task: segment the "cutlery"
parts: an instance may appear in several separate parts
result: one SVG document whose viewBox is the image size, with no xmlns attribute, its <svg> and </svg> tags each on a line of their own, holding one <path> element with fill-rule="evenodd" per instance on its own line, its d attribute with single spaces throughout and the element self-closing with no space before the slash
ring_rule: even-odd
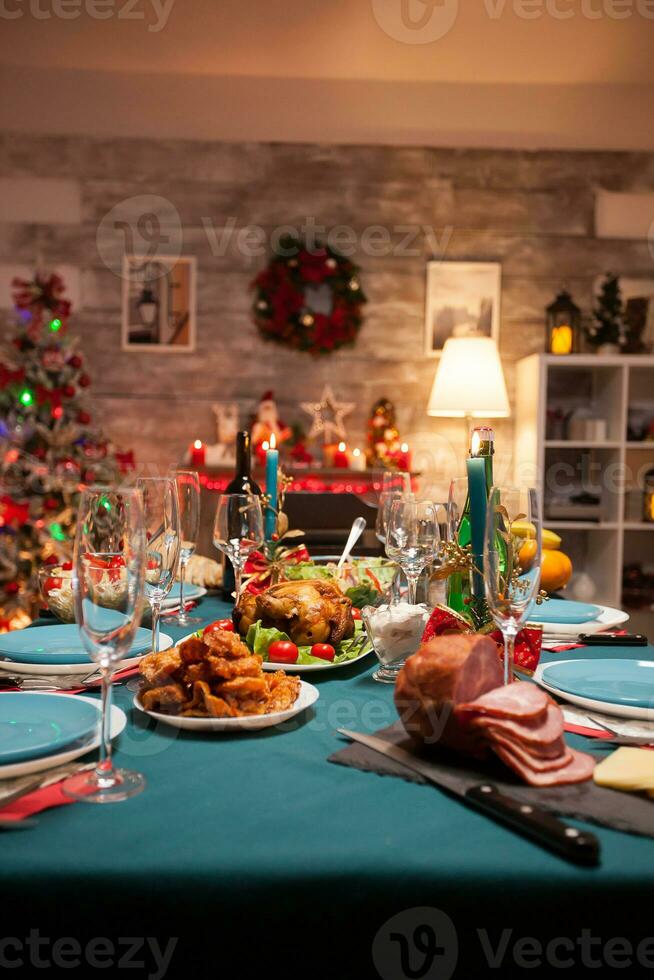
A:
<svg viewBox="0 0 654 980">
<path fill-rule="evenodd" d="M 343 551 L 337 565 L 337 571 L 340 570 L 366 527 L 366 519 L 361 516 L 355 519 Z"/>
<path fill-rule="evenodd" d="M 643 746 L 654 745 L 654 732 L 650 735 L 641 736 L 624 734 L 613 728 L 594 714 L 587 713 L 587 717 L 594 722 L 611 735 L 610 744 L 614 745 L 637 746 Z"/>
<path fill-rule="evenodd" d="M 566 823 L 550 813 L 532 804 L 521 802 L 501 792 L 490 782 L 470 780 L 468 788 L 461 788 L 459 777 L 449 779 L 445 773 L 434 771 L 433 767 L 404 748 L 381 738 L 344 729 L 338 729 L 339 733 L 393 760 L 408 769 L 416 772 L 432 783 L 453 793 L 472 806 L 573 863 L 591 866 L 599 864 L 600 845 L 597 837 L 592 833 L 580 830 Z"/>
<path fill-rule="evenodd" d="M 69 776 L 94 768 L 98 764 L 95 762 L 80 765 L 72 762 L 35 775 L 3 781 L 0 785 L 0 810 L 30 793 L 50 786 Z"/>
</svg>

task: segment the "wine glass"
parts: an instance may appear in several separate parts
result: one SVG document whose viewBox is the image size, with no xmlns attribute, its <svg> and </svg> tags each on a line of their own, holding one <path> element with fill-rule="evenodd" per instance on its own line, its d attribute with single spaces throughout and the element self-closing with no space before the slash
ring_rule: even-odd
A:
<svg viewBox="0 0 654 980">
<path fill-rule="evenodd" d="M 111 741 L 111 706 L 112 676 L 117 663 L 128 653 L 141 619 L 143 607 L 146 544 L 142 496 L 139 490 L 115 490 L 92 488 L 83 491 L 80 498 L 74 549 L 72 581 L 76 619 L 83 645 L 90 658 L 99 665 L 102 676 L 102 721 L 99 762 L 93 771 L 80 773 L 64 782 L 63 789 L 68 796 L 88 802 L 113 802 L 125 799 L 141 791 L 145 785 L 145 778 L 139 773 L 113 767 Z"/>
<path fill-rule="evenodd" d="M 439 550 L 440 538 L 436 504 L 431 501 L 417 501 L 413 495 L 405 495 L 391 503 L 386 536 L 386 553 L 388 557 L 397 562 L 405 573 L 408 583 L 409 603 L 415 606 L 417 585 L 420 574 L 425 567 L 433 562 Z"/>
<path fill-rule="evenodd" d="M 382 487 L 379 495 L 375 529 L 376 536 L 381 543 L 385 545 L 386 537 L 386 530 L 391 502 L 407 493 L 411 493 L 410 474 L 399 471 L 385 471 L 382 476 Z"/>
<path fill-rule="evenodd" d="M 263 514 L 259 497 L 246 494 L 222 494 L 219 500 L 214 523 L 213 542 L 216 549 L 223 552 L 232 562 L 235 576 L 235 600 L 237 603 L 241 592 L 243 570 L 249 555 L 263 544 L 264 538 Z"/>
<path fill-rule="evenodd" d="M 152 653 L 159 651 L 159 629 L 162 601 L 169 593 L 175 580 L 180 554 L 180 524 L 177 492 L 175 480 L 170 477 L 144 477 L 137 480 L 137 487 L 142 491 L 147 548 L 147 557 L 145 581 L 145 594 L 152 612 Z"/>
<path fill-rule="evenodd" d="M 504 637 L 504 684 L 512 681 L 515 639 L 528 615 L 539 592 L 541 568 L 542 522 L 539 493 L 535 488 L 494 486 L 490 490 L 487 510 L 484 555 L 484 578 L 487 603 L 493 619 Z"/>
<path fill-rule="evenodd" d="M 468 495 L 468 481 L 467 477 L 455 477 L 450 482 L 448 501 L 448 522 L 449 526 L 448 539 L 451 541 L 456 541 L 462 515 L 463 515 Z"/>
<path fill-rule="evenodd" d="M 199 477 L 196 471 L 176 470 L 171 475 L 176 481 L 180 527 L 180 557 L 179 570 L 180 592 L 180 608 L 178 614 L 168 620 L 170 623 L 185 627 L 202 622 L 201 617 L 190 616 L 185 612 L 184 595 L 184 589 L 187 564 L 196 547 L 199 533 L 201 490 Z"/>
</svg>

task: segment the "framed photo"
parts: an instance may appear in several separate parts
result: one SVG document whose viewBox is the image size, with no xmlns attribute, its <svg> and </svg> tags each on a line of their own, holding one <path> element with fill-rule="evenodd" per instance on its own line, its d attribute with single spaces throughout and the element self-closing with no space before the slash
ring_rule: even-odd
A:
<svg viewBox="0 0 654 980">
<path fill-rule="evenodd" d="M 489 262 L 455 262 L 431 261 L 427 265 L 425 327 L 425 355 L 430 356 L 439 356 L 447 338 L 475 331 L 499 340 L 501 283 L 501 264 Z"/>
<path fill-rule="evenodd" d="M 122 335 L 122 349 L 130 350 L 185 353 L 194 351 L 196 340 L 196 259 L 191 256 L 171 257 L 159 256 L 151 259 L 140 256 L 125 255 L 123 259 Z"/>
<path fill-rule="evenodd" d="M 625 321 L 629 338 L 631 342 L 632 352 L 639 353 L 646 353 L 654 350 L 654 279 L 634 279 L 627 277 L 620 277 L 620 286 L 624 307 Z"/>
</svg>

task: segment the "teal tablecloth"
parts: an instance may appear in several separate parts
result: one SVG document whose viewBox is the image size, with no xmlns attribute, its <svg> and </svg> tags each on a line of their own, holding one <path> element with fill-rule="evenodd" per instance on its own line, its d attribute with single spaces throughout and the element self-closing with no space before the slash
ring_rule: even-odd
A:
<svg viewBox="0 0 654 980">
<path fill-rule="evenodd" d="M 287 977 L 367 978 L 508 976 L 576 976 L 588 969 L 602 977 L 622 948 L 611 942 L 621 937 L 633 945 L 631 974 L 654 975 L 646 966 L 647 949 L 654 967 L 654 945 L 635 947 L 653 933 L 654 841 L 596 828 L 603 848 L 602 867 L 588 870 L 571 866 L 434 789 L 326 763 L 339 744 L 338 725 L 372 731 L 393 721 L 392 688 L 372 681 L 373 657 L 351 667 L 310 678 L 321 690 L 315 709 L 286 731 L 271 730 L 235 736 L 190 734 L 149 722 L 131 708 L 131 694 L 116 687 L 116 702 L 128 712 L 129 723 L 116 748 L 117 763 L 141 770 L 147 776 L 147 791 L 128 802 L 104 807 L 77 804 L 43 813 L 35 829 L 0 835 L 1 968 L 17 957 L 30 964 L 30 929 L 51 941 L 69 936 L 81 943 L 104 936 L 114 945 L 114 961 L 126 952 L 125 937 L 155 937 L 164 949 L 170 937 L 178 938 L 167 975 Z M 413 912 L 398 927 L 384 925 L 395 913 L 423 907 L 442 910 L 456 930 L 439 929 L 445 953 L 437 953 L 432 970 L 421 972 L 424 956 L 411 947 L 415 928 L 431 913 Z M 653 647 L 637 649 L 593 648 L 582 655 L 654 658 Z M 199 607 L 208 622 L 226 614 L 227 606 L 207 597 Z M 158 975 L 150 945 L 132 958 L 143 961 L 143 975 Z M 66 975 L 96 975 L 86 953 L 80 970 L 66 969 Z M 494 970 L 488 964 L 498 945 L 505 956 Z M 402 967 L 399 955 L 406 941 L 409 958 Z M 2 936 L 24 945 L 3 947 Z M 447 970 L 454 949 L 456 972 Z M 540 947 L 523 942 L 534 936 Z M 572 735 L 572 744 L 589 742 Z M 178 639 L 181 631 L 164 628 Z"/>
</svg>

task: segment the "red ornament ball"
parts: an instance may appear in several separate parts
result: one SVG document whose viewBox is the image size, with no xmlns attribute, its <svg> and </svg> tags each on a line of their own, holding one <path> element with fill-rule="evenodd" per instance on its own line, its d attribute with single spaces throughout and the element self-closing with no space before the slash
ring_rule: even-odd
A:
<svg viewBox="0 0 654 980">
<path fill-rule="evenodd" d="M 80 387 L 85 388 L 90 385 L 90 379 L 88 375 L 82 373 L 78 379 L 78 383 Z"/>
<path fill-rule="evenodd" d="M 4 585 L 4 589 L 7 595 L 14 595 L 18 593 L 19 589 L 19 584 L 16 582 L 9 582 Z"/>
<path fill-rule="evenodd" d="M 69 358 L 68 363 L 73 369 L 77 369 L 81 368 L 83 361 L 79 355 L 75 354 Z"/>
<path fill-rule="evenodd" d="M 88 425 L 91 420 L 91 416 L 85 411 L 80 411 L 77 415 L 77 422 L 83 425 Z"/>
<path fill-rule="evenodd" d="M 58 510 L 60 505 L 58 500 L 54 498 L 46 498 L 43 505 L 45 510 L 50 511 Z"/>
<path fill-rule="evenodd" d="M 59 565 L 59 560 L 57 556 L 53 554 L 49 555 L 44 561 L 44 565 Z"/>
<path fill-rule="evenodd" d="M 76 392 L 74 385 L 68 384 L 63 387 L 63 393 L 64 397 L 69 398 L 73 398 Z"/>
</svg>

